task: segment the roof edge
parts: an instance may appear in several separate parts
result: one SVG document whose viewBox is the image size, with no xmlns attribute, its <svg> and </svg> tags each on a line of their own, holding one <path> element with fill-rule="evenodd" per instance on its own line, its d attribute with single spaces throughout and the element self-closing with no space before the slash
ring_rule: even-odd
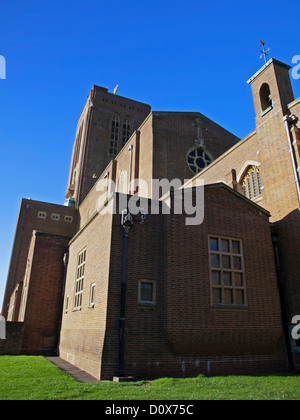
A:
<svg viewBox="0 0 300 420">
<path fill-rule="evenodd" d="M 204 191 L 206 190 L 219 189 L 224 189 L 235 195 L 237 197 L 245 201 L 249 204 L 265 214 L 269 217 L 271 217 L 271 213 L 267 210 L 254 202 L 238 192 L 224 183 L 222 182 L 217 182 L 219 183 L 205 184 L 204 187 Z M 194 186 L 193 187 L 189 187 L 185 188 L 186 189 L 193 191 L 195 189 L 200 187 Z M 175 194 L 176 196 L 176 190 L 175 192 L 171 192 L 170 196 L 171 195 Z M 183 186 L 182 189 L 184 189 L 184 188 Z"/>
<path fill-rule="evenodd" d="M 247 82 L 249 84 L 251 84 L 261 73 L 273 63 L 274 64 L 276 64 L 286 68 L 289 70 L 291 69 L 291 66 L 288 65 L 280 61 L 273 58 L 271 58 L 268 62 L 255 73 Z"/>
</svg>

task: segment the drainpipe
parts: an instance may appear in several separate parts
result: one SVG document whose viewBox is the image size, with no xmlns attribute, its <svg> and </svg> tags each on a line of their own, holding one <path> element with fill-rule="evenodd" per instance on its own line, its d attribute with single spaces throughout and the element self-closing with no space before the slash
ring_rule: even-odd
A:
<svg viewBox="0 0 300 420">
<path fill-rule="evenodd" d="M 294 115 L 285 115 L 283 119 L 285 124 L 287 135 L 291 157 L 294 175 L 297 190 L 299 205 L 300 203 L 300 189 L 299 178 L 297 170 L 297 166 L 295 154 L 294 149 L 292 144 L 292 140 L 289 123 L 290 124 L 294 125 L 298 122 L 298 118 Z"/>
<path fill-rule="evenodd" d="M 125 313 L 126 297 L 127 275 L 127 263 L 128 247 L 128 243 L 129 231 L 133 224 L 133 218 L 131 214 L 127 210 L 123 210 L 122 215 L 122 219 L 121 224 L 123 227 L 123 254 L 122 271 L 121 294 L 121 301 L 120 320 L 119 329 L 120 327 L 119 344 L 119 377 L 124 376 L 124 359 L 125 337 Z"/>
<path fill-rule="evenodd" d="M 69 251 L 68 248 L 64 254 L 63 259 L 64 270 L 63 273 L 63 279 L 61 295 L 60 309 L 59 313 L 57 329 L 57 337 L 56 344 L 54 348 L 54 353 L 58 355 L 59 355 L 60 337 L 62 322 L 63 312 L 63 308 L 65 291 L 66 279 L 68 266 L 69 258 Z"/>
<path fill-rule="evenodd" d="M 125 377 L 125 363 L 124 359 L 125 349 L 125 316 L 126 298 L 127 276 L 127 270 L 128 248 L 128 241 L 130 229 L 133 227 L 134 221 L 138 221 L 141 226 L 145 222 L 146 218 L 146 215 L 143 208 L 140 208 L 140 216 L 134 218 L 126 208 L 122 212 L 121 225 L 123 228 L 123 248 L 122 271 L 121 294 L 121 304 L 119 326 L 119 368 L 118 373 L 119 377 Z"/>
<path fill-rule="evenodd" d="M 286 346 L 289 368 L 290 371 L 294 371 L 295 367 L 294 364 L 293 357 L 290 340 L 289 324 L 287 314 L 287 310 L 286 306 L 283 282 L 280 265 L 279 256 L 279 239 L 276 234 L 272 234 L 272 240 L 274 253 L 276 270 L 277 276 L 279 296 L 280 300 L 281 312 L 281 316 Z"/>
<path fill-rule="evenodd" d="M 131 144 L 128 149 L 130 152 L 130 161 L 129 178 L 128 193 L 130 196 L 131 192 L 131 188 L 132 174 L 132 157 L 133 147 Z"/>
</svg>

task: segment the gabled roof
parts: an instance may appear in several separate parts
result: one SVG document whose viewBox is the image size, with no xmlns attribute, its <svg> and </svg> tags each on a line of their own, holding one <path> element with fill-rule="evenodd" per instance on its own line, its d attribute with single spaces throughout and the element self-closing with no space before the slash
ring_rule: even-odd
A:
<svg viewBox="0 0 300 420">
<path fill-rule="evenodd" d="M 245 201 L 250 205 L 255 208 L 269 217 L 271 216 L 270 212 L 268 211 L 264 208 L 254 202 L 238 192 L 233 189 L 224 183 L 223 182 L 219 182 L 217 183 L 209 184 L 205 184 L 204 187 L 204 191 L 208 190 L 217 189 L 223 189 L 229 192 L 234 195 L 238 198 Z M 183 185 L 182 189 L 188 189 L 192 191 L 194 189 L 198 187 L 195 187 L 197 186 L 185 188 Z M 172 193 L 170 194 L 175 194 L 176 196 L 176 191 Z"/>
</svg>

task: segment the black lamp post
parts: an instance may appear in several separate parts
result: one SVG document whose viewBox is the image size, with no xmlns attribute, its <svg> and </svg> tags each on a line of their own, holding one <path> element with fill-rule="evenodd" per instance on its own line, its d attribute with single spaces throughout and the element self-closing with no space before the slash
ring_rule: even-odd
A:
<svg viewBox="0 0 300 420">
<path fill-rule="evenodd" d="M 125 306 L 126 300 L 127 266 L 128 242 L 129 233 L 131 228 L 133 225 L 133 216 L 125 210 L 122 213 L 122 219 L 121 223 L 123 227 L 123 262 L 122 271 L 121 294 L 121 299 L 120 322 L 120 327 L 119 350 L 119 376 L 124 376 L 124 355 L 125 333 Z"/>
<path fill-rule="evenodd" d="M 127 266 L 128 244 L 129 232 L 133 225 L 135 220 L 137 220 L 141 225 L 145 220 L 146 216 L 141 207 L 141 215 L 139 219 L 134 219 L 132 215 L 127 210 L 123 210 L 122 215 L 121 224 L 123 227 L 123 258 L 122 271 L 121 294 L 121 300 L 120 321 L 119 326 L 120 330 L 119 343 L 119 377 L 124 376 L 124 358 L 125 336 L 125 313 L 126 297 L 127 275 Z"/>
</svg>

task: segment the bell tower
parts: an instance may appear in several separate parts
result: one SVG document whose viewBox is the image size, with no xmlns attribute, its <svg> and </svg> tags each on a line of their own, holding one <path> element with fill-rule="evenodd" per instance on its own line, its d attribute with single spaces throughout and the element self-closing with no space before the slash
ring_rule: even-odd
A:
<svg viewBox="0 0 300 420">
<path fill-rule="evenodd" d="M 289 71 L 291 67 L 275 59 L 271 58 L 261 69 L 248 80 L 252 90 L 255 113 L 255 122 L 256 126 L 255 133 L 256 160 L 259 162 L 262 180 L 265 191 L 272 191 L 276 184 L 276 194 L 264 194 L 264 207 L 271 212 L 273 222 L 277 222 L 286 216 L 287 212 L 292 211 L 298 206 L 298 200 L 293 167 L 293 161 L 284 120 L 285 117 L 291 115 L 290 105 L 294 102 L 294 98 Z"/>
<path fill-rule="evenodd" d="M 289 74 L 291 67 L 279 61 L 272 58 L 253 76 L 247 82 L 251 86 L 255 110 L 256 126 L 260 125 L 267 119 L 282 109 L 284 115 L 288 112 L 287 105 L 293 101 L 294 97 Z"/>
<path fill-rule="evenodd" d="M 139 127 L 152 110 L 149 105 L 122 97 L 116 94 L 117 90 L 112 93 L 108 92 L 108 89 L 94 85 L 87 99 L 78 121 L 70 168 L 68 184 L 65 205 L 73 207 L 78 207 L 96 182 L 107 166 L 117 155 L 127 142 L 131 136 Z"/>
</svg>

